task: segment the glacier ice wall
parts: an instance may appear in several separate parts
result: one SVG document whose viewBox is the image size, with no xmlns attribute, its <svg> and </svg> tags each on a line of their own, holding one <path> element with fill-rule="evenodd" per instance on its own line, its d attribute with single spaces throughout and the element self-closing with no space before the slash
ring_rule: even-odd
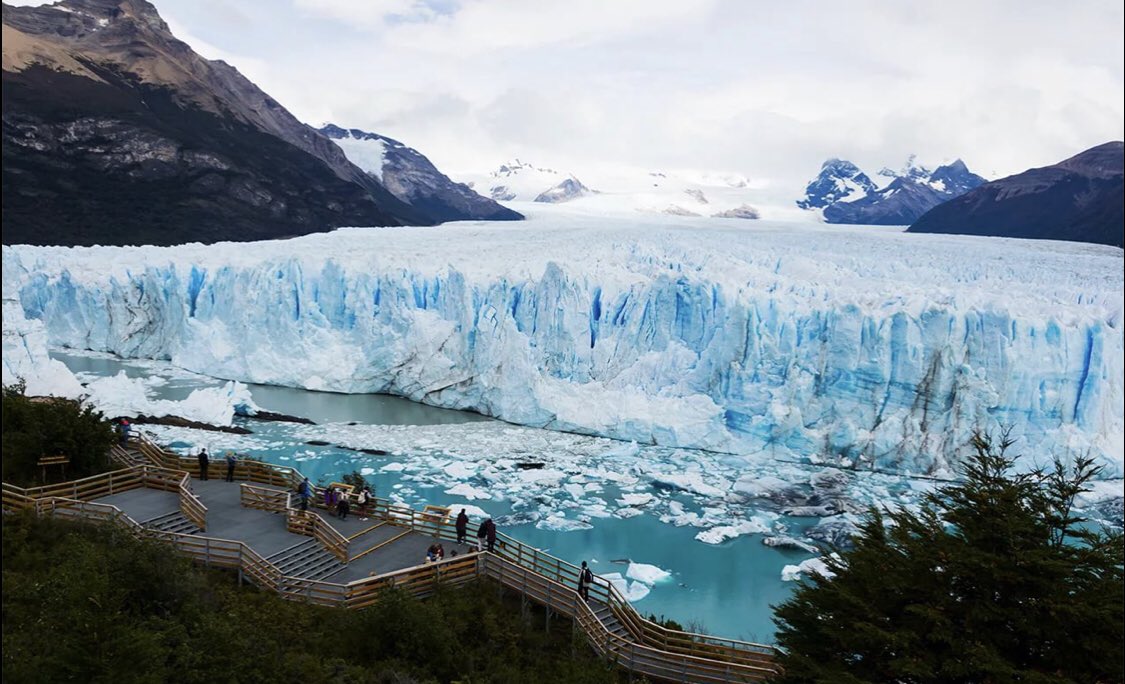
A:
<svg viewBox="0 0 1125 684">
<path fill-rule="evenodd" d="M 188 369 L 224 378 L 342 392 L 384 392 L 448 408 L 469 409 L 517 423 L 653 443 L 927 473 L 947 471 L 974 429 L 1013 425 L 1027 464 L 1044 463 L 1052 453 L 1092 451 L 1121 476 L 1123 408 L 1122 251 L 1091 246 L 766 224 L 752 228 L 714 229 L 674 220 L 624 225 L 547 215 L 517 229 L 458 223 L 434 229 L 350 229 L 286 241 L 168 248 L 4 248 L 4 270 L 13 270 L 24 314 L 45 323 L 52 344 L 167 360 Z"/>
</svg>

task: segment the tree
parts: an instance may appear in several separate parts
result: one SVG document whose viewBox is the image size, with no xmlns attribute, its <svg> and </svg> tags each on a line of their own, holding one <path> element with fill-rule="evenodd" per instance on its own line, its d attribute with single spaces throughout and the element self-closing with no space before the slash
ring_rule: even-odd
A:
<svg viewBox="0 0 1125 684">
<path fill-rule="evenodd" d="M 36 464 L 41 457 L 62 454 L 70 458 L 66 473 L 69 480 L 109 470 L 108 451 L 114 440 L 113 425 L 92 407 L 68 399 L 46 398 L 30 398 L 25 396 L 23 383 L 3 388 L 2 421 L 3 481 L 23 486 L 36 483 L 41 474 Z"/>
<path fill-rule="evenodd" d="M 1123 656 L 1123 535 L 1092 530 L 1074 512 L 1075 498 L 1100 471 L 1089 458 L 1077 458 L 1070 468 L 1057 461 L 1052 470 L 1017 474 L 1007 453 L 1013 442 L 1006 433 L 998 442 L 980 433 L 972 439 L 973 450 L 963 470 L 963 480 L 926 495 L 918 510 L 871 510 L 860 528 L 854 548 L 826 561 L 836 578 L 812 577 L 775 611 L 784 682 L 1105 682 L 1125 679 Z"/>
</svg>

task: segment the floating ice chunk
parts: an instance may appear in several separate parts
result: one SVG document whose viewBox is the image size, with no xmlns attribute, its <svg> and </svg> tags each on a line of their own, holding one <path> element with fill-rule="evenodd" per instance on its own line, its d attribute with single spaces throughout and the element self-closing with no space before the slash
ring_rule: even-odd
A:
<svg viewBox="0 0 1125 684">
<path fill-rule="evenodd" d="M 594 505 L 587 506 L 582 509 L 583 514 L 591 518 L 611 518 L 614 514 L 608 510 L 604 504 L 596 504 Z"/>
<path fill-rule="evenodd" d="M 492 494 L 487 491 L 478 488 L 466 483 L 460 483 L 443 491 L 446 494 L 463 497 L 470 500 L 485 499 L 493 499 Z"/>
<path fill-rule="evenodd" d="M 580 484 L 574 484 L 569 483 L 563 486 L 563 488 L 568 494 L 576 500 L 580 499 L 585 493 L 584 487 Z"/>
<path fill-rule="evenodd" d="M 366 476 L 372 475 L 376 472 L 374 468 L 368 467 L 363 467 L 359 470 L 361 475 Z"/>
<path fill-rule="evenodd" d="M 700 472 L 687 472 L 685 473 L 651 473 L 652 480 L 686 491 L 698 494 L 707 497 L 723 497 L 730 485 L 726 482 L 727 488 L 721 488 L 704 482 Z"/>
<path fill-rule="evenodd" d="M 763 544 L 768 546 L 780 548 L 792 548 L 801 550 L 810 553 L 819 553 L 820 549 L 813 545 L 787 535 L 778 535 L 780 536 L 766 537 L 762 539 Z"/>
<path fill-rule="evenodd" d="M 639 601 L 649 594 L 650 590 L 650 586 L 638 581 L 629 582 L 619 573 L 615 572 L 597 576 L 601 579 L 608 582 L 620 592 L 628 601 L 632 602 Z"/>
<path fill-rule="evenodd" d="M 718 544 L 741 535 L 770 532 L 770 527 L 759 515 L 749 520 L 739 522 L 733 525 L 719 526 L 697 533 L 694 539 L 710 544 Z"/>
<path fill-rule="evenodd" d="M 544 485 L 558 485 L 567 475 L 559 470 L 547 468 L 539 469 L 523 470 L 519 471 L 517 477 L 520 481 L 531 484 Z"/>
<path fill-rule="evenodd" d="M 464 503 L 453 503 L 447 505 L 450 510 L 451 517 L 455 518 L 459 513 L 463 509 L 469 517 L 481 520 L 491 517 L 485 510 L 472 504 Z"/>
<path fill-rule="evenodd" d="M 782 581 L 793 581 L 801 578 L 801 574 L 808 575 L 815 574 L 828 579 L 835 577 L 835 573 L 829 570 L 823 559 L 820 557 L 805 560 L 798 565 L 786 565 L 783 569 L 781 575 Z M 836 554 L 832 554 L 835 559 L 839 558 Z"/>
<path fill-rule="evenodd" d="M 617 501 L 618 505 L 625 507 L 634 507 L 643 506 L 653 501 L 655 497 L 650 493 L 639 493 L 635 494 L 623 494 Z"/>
<path fill-rule="evenodd" d="M 642 515 L 645 513 L 641 509 L 630 507 L 618 508 L 614 513 L 614 515 L 622 519 L 626 519 Z"/>
<path fill-rule="evenodd" d="M 461 480 L 475 476 L 477 472 L 477 468 L 475 464 L 471 464 L 460 461 L 455 461 L 443 467 L 444 473 L 450 477 Z"/>
<path fill-rule="evenodd" d="M 651 585 L 671 578 L 671 573 L 653 565 L 630 562 L 625 577 Z"/>
<path fill-rule="evenodd" d="M 788 489 L 792 485 L 779 478 L 771 476 L 744 475 L 737 480 L 733 486 L 734 491 L 756 498 L 766 497 L 775 492 Z"/>
<path fill-rule="evenodd" d="M 587 522 L 579 520 L 566 518 L 562 513 L 552 514 L 536 523 L 538 529 L 558 531 L 564 532 L 569 531 L 592 529 L 593 526 Z"/>
<path fill-rule="evenodd" d="M 650 592 L 650 587 L 643 583 L 634 581 L 629 584 L 625 597 L 629 602 L 636 602 L 646 597 Z"/>
<path fill-rule="evenodd" d="M 391 462 L 382 466 L 380 469 L 381 472 L 403 472 L 406 468 L 406 464 L 399 462 Z"/>
</svg>

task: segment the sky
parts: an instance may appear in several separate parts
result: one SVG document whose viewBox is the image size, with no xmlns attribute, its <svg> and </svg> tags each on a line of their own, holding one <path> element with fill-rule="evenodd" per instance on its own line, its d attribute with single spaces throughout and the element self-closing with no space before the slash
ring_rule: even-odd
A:
<svg viewBox="0 0 1125 684">
<path fill-rule="evenodd" d="M 304 121 L 317 126 L 327 122 L 379 132 L 417 148 L 448 173 L 487 171 L 514 157 L 573 172 L 607 166 L 728 172 L 786 185 L 803 185 L 828 157 L 849 158 L 873 175 L 881 166 L 899 167 L 912 152 L 931 165 L 961 157 L 977 173 L 994 178 L 1053 163 L 1094 145 L 1125 137 L 1125 18 L 1120 0 L 985 0 L 933 2 L 693 0 L 153 0 L 175 34 L 206 57 L 228 61 Z"/>
</svg>

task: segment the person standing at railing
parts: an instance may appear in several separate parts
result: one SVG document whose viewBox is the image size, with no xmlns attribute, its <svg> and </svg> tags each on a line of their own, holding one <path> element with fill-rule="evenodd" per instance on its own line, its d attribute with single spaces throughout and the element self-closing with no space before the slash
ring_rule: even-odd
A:
<svg viewBox="0 0 1125 684">
<path fill-rule="evenodd" d="M 587 561 L 582 561 L 578 581 L 578 593 L 585 601 L 589 602 L 589 590 L 590 586 L 593 582 L 593 574 L 587 565 Z"/>
<path fill-rule="evenodd" d="M 348 499 L 348 494 L 338 491 L 336 495 L 338 501 L 336 505 L 336 515 L 341 520 L 346 520 L 350 509 L 350 505 Z"/>
<path fill-rule="evenodd" d="M 487 520 L 487 547 L 489 552 L 493 552 L 495 547 L 497 530 L 494 522 L 493 522 L 491 518 Z"/>
<path fill-rule="evenodd" d="M 465 509 L 462 509 L 458 515 L 455 522 L 458 545 L 466 543 L 467 529 L 467 525 L 469 520 Z"/>
<path fill-rule="evenodd" d="M 488 531 L 491 520 L 490 518 L 479 524 L 477 532 L 477 552 L 483 551 L 486 539 L 488 535 Z"/>
<path fill-rule="evenodd" d="M 298 497 L 300 500 L 300 509 L 307 512 L 309 500 L 311 496 L 311 488 L 308 477 L 305 477 L 298 487 Z"/>
<path fill-rule="evenodd" d="M 234 482 L 234 475 L 237 462 L 237 458 L 233 451 L 227 451 L 225 458 L 227 467 L 226 480 L 228 482 Z"/>
<path fill-rule="evenodd" d="M 209 457 L 206 448 L 202 448 L 198 456 L 200 476 L 200 480 L 208 480 L 208 473 Z"/>
</svg>

